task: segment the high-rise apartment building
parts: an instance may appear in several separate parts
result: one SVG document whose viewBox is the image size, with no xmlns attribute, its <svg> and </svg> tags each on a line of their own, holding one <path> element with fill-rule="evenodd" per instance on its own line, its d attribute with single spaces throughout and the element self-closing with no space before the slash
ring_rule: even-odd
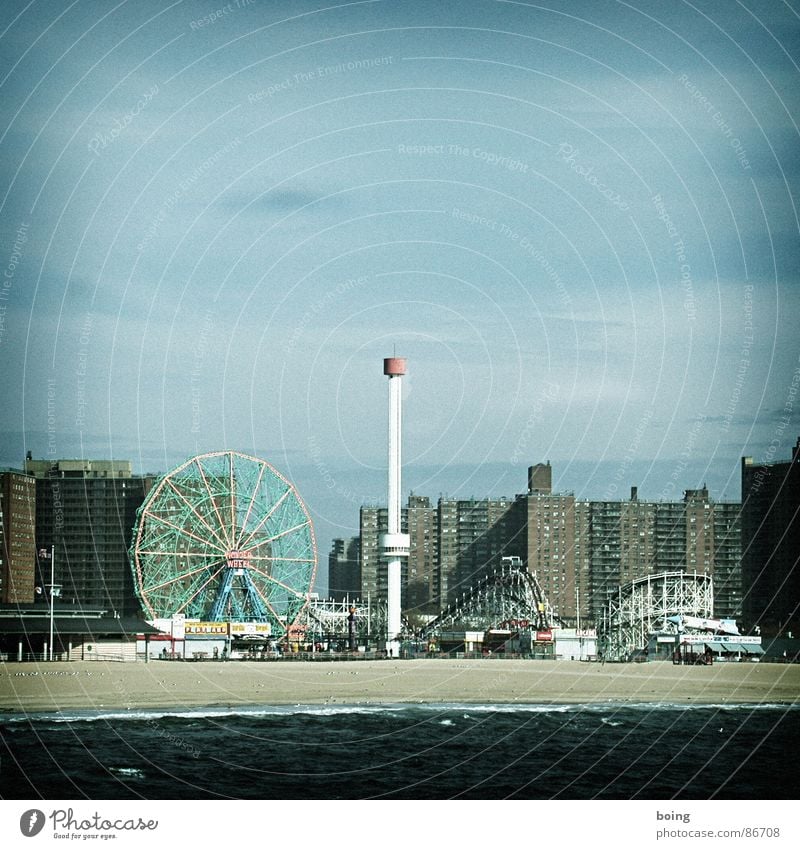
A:
<svg viewBox="0 0 800 849">
<path fill-rule="evenodd" d="M 18 470 L 0 471 L 0 602 L 12 604 L 29 604 L 34 601 L 35 585 L 35 478 Z"/>
<path fill-rule="evenodd" d="M 139 614 L 140 606 L 135 594 L 128 552 L 138 509 L 153 483 L 153 478 L 133 476 L 130 461 L 58 460 L 35 460 L 28 458 L 25 470 L 36 478 L 36 549 L 49 551 L 55 546 L 55 583 L 61 587 L 60 596 L 64 601 L 105 609 L 123 616 Z M 39 561 L 39 581 L 42 586 L 49 583 L 49 562 Z"/>
<path fill-rule="evenodd" d="M 386 598 L 387 585 L 386 566 L 382 559 L 382 552 L 379 542 L 381 535 L 387 533 L 388 523 L 388 512 L 386 508 L 362 506 L 359 514 L 360 564 L 360 593 L 362 599 L 373 598 Z M 402 586 L 405 587 L 407 575 L 402 575 Z"/>
<path fill-rule="evenodd" d="M 441 498 L 434 507 L 428 498 L 411 494 L 401 513 L 401 529 L 410 536 L 409 554 L 402 571 L 403 608 L 408 615 L 435 616 L 455 597 L 497 564 L 501 556 L 516 552 L 521 542 L 514 530 L 513 499 L 462 500 Z M 386 567 L 381 557 L 379 538 L 386 531 L 388 516 L 386 508 L 362 507 L 360 513 L 360 568 L 362 597 L 384 598 L 386 591 Z"/>
<path fill-rule="evenodd" d="M 744 623 L 747 628 L 758 627 L 762 634 L 771 636 L 800 633 L 800 440 L 798 439 L 789 461 L 754 463 L 751 457 L 742 458 L 742 518 L 741 523 Z"/>
<path fill-rule="evenodd" d="M 440 608 L 444 607 L 498 565 L 502 556 L 514 554 L 518 556 L 522 540 L 518 532 L 518 524 L 515 520 L 514 499 L 507 498 L 471 500 L 456 500 L 441 498 L 437 505 L 440 552 L 441 587 Z"/>
<path fill-rule="evenodd" d="M 576 542 L 580 537 L 580 518 L 577 525 L 576 499 L 572 493 L 556 494 L 539 490 L 533 490 L 518 499 L 517 508 L 519 535 L 524 544 L 522 559 L 528 570 L 536 573 L 541 588 L 553 607 L 562 618 L 575 619 L 577 612 L 579 593 L 579 567 L 576 561 Z"/>
<path fill-rule="evenodd" d="M 741 517 L 741 504 L 712 502 L 712 514 L 714 541 L 713 570 L 714 604 L 715 614 L 720 617 L 743 621 L 743 595 Z"/>
<path fill-rule="evenodd" d="M 740 571 L 739 504 L 712 502 L 706 488 L 685 491 L 683 502 L 640 502 L 635 486 L 628 501 L 586 502 L 589 531 L 589 580 L 590 616 L 596 622 L 600 621 L 604 607 L 621 585 L 650 574 L 682 571 L 713 575 L 715 579 L 715 613 L 726 618 L 741 616 Z"/>
<path fill-rule="evenodd" d="M 359 537 L 337 538 L 333 540 L 328 562 L 328 593 L 331 598 L 337 601 L 343 601 L 348 598 L 359 598 L 361 589 L 359 555 Z"/>
<path fill-rule="evenodd" d="M 409 536 L 409 555 L 407 565 L 405 611 L 423 615 L 439 612 L 438 601 L 441 593 L 440 580 L 440 572 L 437 566 L 437 520 L 436 511 L 431 507 L 429 498 L 410 494 L 407 506 L 404 511 L 403 527 Z"/>
</svg>

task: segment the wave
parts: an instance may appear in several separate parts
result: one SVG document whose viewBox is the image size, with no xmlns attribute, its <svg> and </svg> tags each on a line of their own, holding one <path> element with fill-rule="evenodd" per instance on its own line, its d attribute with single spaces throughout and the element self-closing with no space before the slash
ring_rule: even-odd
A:
<svg viewBox="0 0 800 849">
<path fill-rule="evenodd" d="M 112 766 L 108 768 L 111 773 L 123 779 L 130 779 L 137 780 L 144 779 L 145 775 L 143 771 L 140 769 L 129 767 L 114 767 Z"/>
<path fill-rule="evenodd" d="M 272 706 L 258 705 L 249 706 L 127 710 L 86 710 L 0 714 L 0 726 L 12 726 L 20 724 L 52 724 L 59 725 L 82 722 L 147 722 L 176 719 L 192 720 L 237 718 L 248 719 L 277 718 L 290 716 L 333 717 L 347 715 L 400 716 L 413 713 L 433 713 L 438 714 L 458 712 L 468 719 L 470 715 L 499 713 L 506 714 L 609 714 L 625 710 L 639 712 L 708 710 L 747 713 L 757 711 L 789 712 L 800 710 L 800 703 L 722 703 L 628 702 L 608 701 L 610 702 L 557 704 L 551 703 L 404 703 L 373 705 L 358 704 L 316 705 L 301 704 Z"/>
</svg>

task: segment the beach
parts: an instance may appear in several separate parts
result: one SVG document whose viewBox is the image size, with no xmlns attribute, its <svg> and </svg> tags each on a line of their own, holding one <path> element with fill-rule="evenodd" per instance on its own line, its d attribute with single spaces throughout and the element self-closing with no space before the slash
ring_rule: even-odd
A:
<svg viewBox="0 0 800 849">
<path fill-rule="evenodd" d="M 133 663 L 87 662 L 0 664 L 0 711 L 5 713 L 111 709 L 134 710 L 258 705 L 503 704 L 659 703 L 680 704 L 788 704 L 800 701 L 800 665 L 729 663 L 709 667 L 675 666 L 669 663 L 606 664 L 565 661 L 416 659 L 348 662 L 223 662 L 187 663 L 160 661 Z"/>
</svg>

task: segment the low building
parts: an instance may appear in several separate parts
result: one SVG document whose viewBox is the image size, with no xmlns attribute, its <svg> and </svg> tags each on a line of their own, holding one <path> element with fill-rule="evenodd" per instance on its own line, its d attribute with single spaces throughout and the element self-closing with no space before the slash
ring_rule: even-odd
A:
<svg viewBox="0 0 800 849">
<path fill-rule="evenodd" d="M 556 659 L 587 661 L 597 659 L 597 629 L 558 628 L 553 630 L 554 638 Z"/>
<path fill-rule="evenodd" d="M 51 658 L 55 661 L 86 660 L 111 661 L 135 661 L 137 638 L 147 640 L 160 632 L 145 621 L 135 617 L 121 618 L 107 615 L 105 610 L 69 605 L 54 607 L 52 623 L 53 638 L 52 653 L 50 646 L 51 621 L 48 610 L 41 605 L 22 607 L 18 605 L 0 605 L 0 658 L 9 661 L 45 661 Z"/>
</svg>

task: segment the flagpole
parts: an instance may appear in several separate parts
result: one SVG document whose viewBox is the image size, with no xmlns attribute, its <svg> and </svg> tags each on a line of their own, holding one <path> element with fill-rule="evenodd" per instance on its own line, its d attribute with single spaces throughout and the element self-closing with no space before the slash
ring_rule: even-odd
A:
<svg viewBox="0 0 800 849">
<path fill-rule="evenodd" d="M 50 556 L 51 562 L 50 603 L 49 630 L 49 660 L 53 661 L 54 618 L 54 600 L 53 596 L 54 590 L 54 551 L 55 547 L 52 543 Z"/>
</svg>

